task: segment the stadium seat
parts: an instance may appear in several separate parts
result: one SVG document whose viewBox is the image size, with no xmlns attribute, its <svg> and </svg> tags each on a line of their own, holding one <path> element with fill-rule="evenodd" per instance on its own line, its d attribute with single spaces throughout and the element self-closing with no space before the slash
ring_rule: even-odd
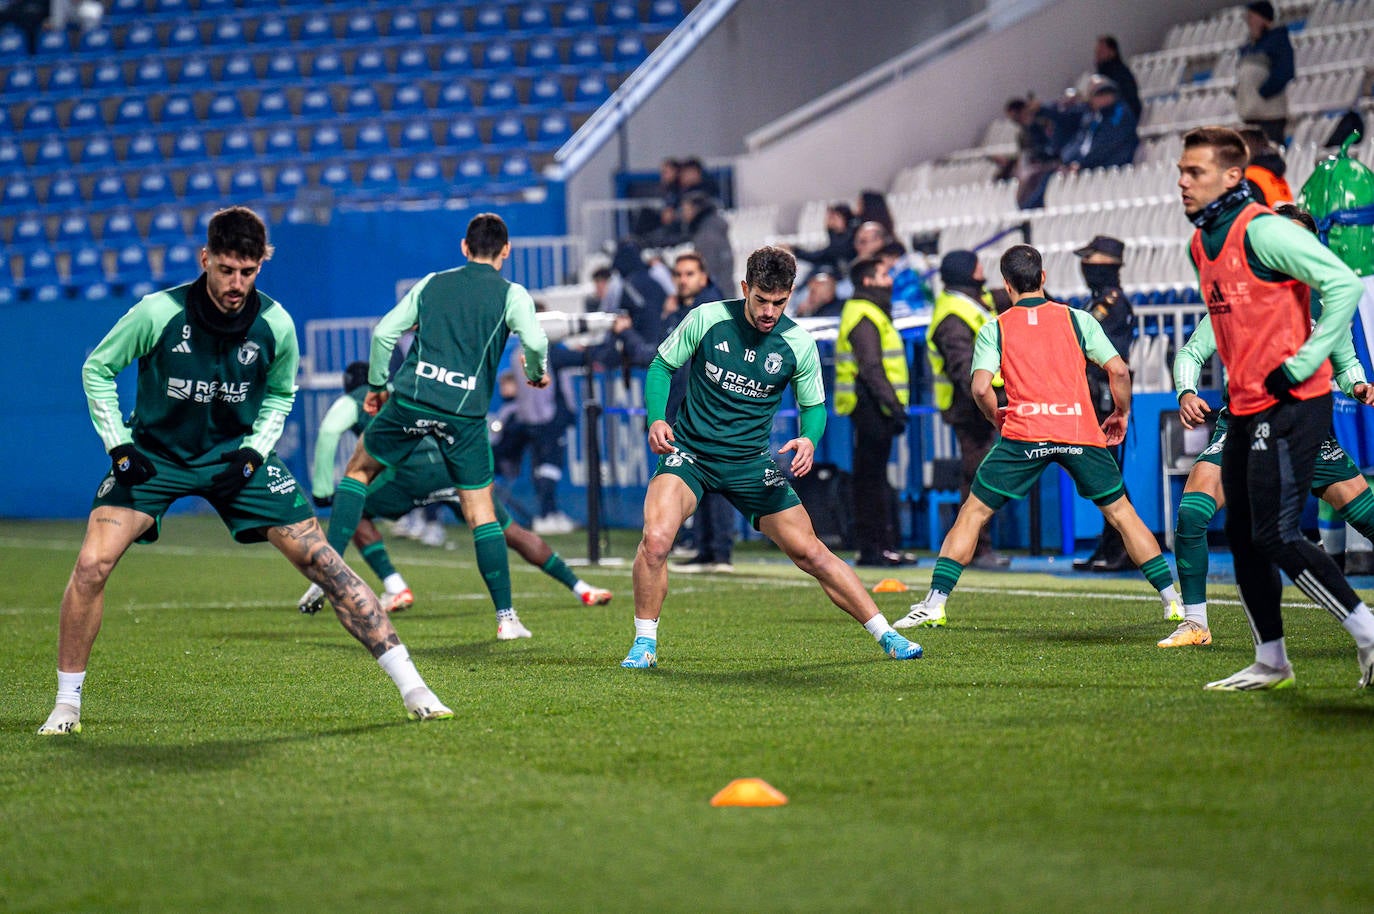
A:
<svg viewBox="0 0 1374 914">
<path fill-rule="evenodd" d="M 211 99 L 205 114 L 204 121 L 214 123 L 237 122 L 243 120 L 243 108 L 236 93 L 227 91 L 215 96 Z"/>
<path fill-rule="evenodd" d="M 553 109 L 563 106 L 567 101 L 564 88 L 560 80 L 552 76 L 544 76 L 531 83 L 529 102 L 531 106 Z"/>
<path fill-rule="evenodd" d="M 158 43 L 157 33 L 151 24 L 145 21 L 138 21 L 130 24 L 124 32 L 123 49 L 127 53 L 142 53 L 151 52 L 157 49 Z"/>
<path fill-rule="evenodd" d="M 19 210 L 32 208 L 39 203 L 36 186 L 20 173 L 15 175 L 5 182 L 3 193 L 0 197 L 0 209 L 12 212 Z"/>
<path fill-rule="evenodd" d="M 472 117 L 461 116 L 451 119 L 445 133 L 445 141 L 452 151 L 458 152 L 478 149 L 481 144 L 481 140 L 476 122 Z"/>
<path fill-rule="evenodd" d="M 160 163 L 163 159 L 163 154 L 157 136 L 148 132 L 141 132 L 130 137 L 125 148 L 123 160 L 126 165 L 137 166 L 145 166 Z"/>
<path fill-rule="evenodd" d="M 394 113 L 416 113 L 425 111 L 427 107 L 423 88 L 416 84 L 402 84 L 396 88 L 392 96 L 390 111 Z"/>
<path fill-rule="evenodd" d="M 71 166 L 72 162 L 66 142 L 59 136 L 53 135 L 44 138 L 36 147 L 34 163 L 35 167 L 47 171 L 53 171 Z"/>
<path fill-rule="evenodd" d="M 117 104 L 113 125 L 118 127 L 129 128 L 141 128 L 150 126 L 151 119 L 147 105 L 143 97 L 131 96 L 123 99 Z"/>
<path fill-rule="evenodd" d="M 0 135 L 0 175 L 16 174 L 26 171 L 28 167 L 24 155 L 22 147 L 13 140 L 6 136 Z"/>
<path fill-rule="evenodd" d="M 477 9 L 474 18 L 474 31 L 490 34 L 506 32 L 508 27 L 504 8 L 496 4 L 485 4 Z"/>
<path fill-rule="evenodd" d="M 539 118 L 536 141 L 542 147 L 555 147 L 560 146 L 572 136 L 571 125 L 567 117 L 560 111 L 551 111 Z"/>
<path fill-rule="evenodd" d="M 225 60 L 221 69 L 219 83 L 248 83 L 257 79 L 252 58 L 245 54 L 233 54 Z"/>
<path fill-rule="evenodd" d="M 154 0 L 153 6 L 158 13 L 164 15 L 180 15 L 184 16 L 190 13 L 190 5 L 189 0 Z"/>
<path fill-rule="evenodd" d="M 670 26 L 675 25 L 683 19 L 683 10 L 679 0 L 652 0 L 649 7 L 648 22 L 655 25 L 664 26 Z"/>
<path fill-rule="evenodd" d="M 585 35 L 573 41 L 569 51 L 569 64 L 576 67 L 600 66 L 606 62 L 600 44 L 597 38 L 591 35 Z"/>
<path fill-rule="evenodd" d="M 129 197 L 124 176 L 117 172 L 109 172 L 97 176 L 91 186 L 89 197 L 92 203 L 106 207 L 124 205 L 129 202 Z"/>
<path fill-rule="evenodd" d="M 51 251 L 46 248 L 38 248 L 28 252 L 23 259 L 23 286 L 31 288 L 46 284 L 56 284 L 60 282 L 56 261 Z"/>
<path fill-rule="evenodd" d="M 0 308 L 6 307 L 14 303 L 17 299 L 17 291 L 12 280 L 8 275 L 8 269 L 4 275 L 0 275 Z"/>
<path fill-rule="evenodd" d="M 136 221 L 132 213 L 125 209 L 117 209 L 106 216 L 100 235 L 101 244 L 108 248 L 112 248 L 141 241 Z"/>
<path fill-rule="evenodd" d="M 494 147 L 508 149 L 522 146 L 527 143 L 528 137 L 523 120 L 518 115 L 510 114 L 496 119 L 492 126 L 490 145 Z"/>
<path fill-rule="evenodd" d="M 300 66 L 296 55 L 285 50 L 272 54 L 268 59 L 266 69 L 266 75 L 268 79 L 286 82 L 298 80 L 301 74 Z"/>
<path fill-rule="evenodd" d="M 60 209 L 80 205 L 83 198 L 79 182 L 69 175 L 59 174 L 49 181 L 44 204 L 50 209 Z M 93 187 L 91 199 L 96 203 L 96 192 Z M 110 176 L 104 176 L 95 183 L 99 184 Z"/>
<path fill-rule="evenodd" d="M 289 100 L 286 92 L 280 89 L 268 89 L 258 95 L 256 107 L 254 111 L 254 117 L 260 121 L 271 122 L 288 120 L 292 117 Z"/>
<path fill-rule="evenodd" d="M 18 98 L 27 97 L 38 90 L 39 82 L 38 72 L 35 68 L 21 64 L 10 69 L 6 76 L 4 87 L 5 94 Z"/>
<path fill-rule="evenodd" d="M 16 253 L 24 253 L 30 250 L 41 247 L 47 247 L 50 243 L 45 224 L 44 218 L 36 213 L 30 212 L 19 215 L 14 222 L 9 248 Z"/>
<path fill-rule="evenodd" d="M 77 44 L 76 50 L 78 54 L 85 56 L 101 55 L 110 53 L 115 49 L 112 31 L 106 27 L 99 27 L 82 32 Z"/>
<path fill-rule="evenodd" d="M 376 91 L 370 86 L 360 86 L 352 89 L 348 92 L 345 102 L 345 113 L 351 117 L 370 117 L 380 115 L 381 111 L 380 100 Z"/>
<path fill-rule="evenodd" d="M 331 50 L 324 50 L 314 56 L 311 62 L 311 77 L 315 80 L 334 81 L 346 77 L 342 56 Z"/>
<path fill-rule="evenodd" d="M 300 115 L 305 118 L 317 119 L 322 118 L 331 118 L 335 116 L 335 112 L 333 100 L 329 92 L 323 89 L 313 88 L 306 91 L 302 97 Z"/>
<path fill-rule="evenodd" d="M 434 35 L 455 35 L 464 32 L 463 20 L 460 11 L 451 7 L 445 6 L 435 11 L 430 24 L 430 33 Z"/>
<path fill-rule="evenodd" d="M 456 167 L 453 184 L 461 188 L 470 191 L 485 183 L 488 176 L 486 164 L 483 158 L 475 154 L 470 154 L 459 161 Z"/>
<path fill-rule="evenodd" d="M 481 107 L 493 110 L 510 110 L 519 104 L 515 83 L 509 79 L 500 78 L 489 81 L 486 85 Z"/>
<path fill-rule="evenodd" d="M 421 35 L 421 22 L 419 17 L 414 11 L 406 9 L 399 9 L 392 12 L 387 30 L 388 37 L 395 38 L 411 38 Z"/>
<path fill-rule="evenodd" d="M 0 58 L 9 59 L 14 59 L 28 52 L 27 39 L 23 32 L 10 22 L 0 26 Z"/>
<path fill-rule="evenodd" d="M 394 167 L 391 162 L 385 159 L 372 161 L 364 172 L 361 190 L 371 196 L 377 197 L 397 194 L 400 189 L 399 181 Z"/>
<path fill-rule="evenodd" d="M 69 63 L 59 62 L 50 70 L 47 86 L 47 91 L 64 95 L 71 95 L 79 92 L 82 86 L 81 71 L 75 66 Z"/>
<path fill-rule="evenodd" d="M 582 0 L 577 0 L 564 6 L 559 26 L 564 30 L 571 32 L 587 32 L 594 28 L 596 24 L 591 4 Z"/>
<path fill-rule="evenodd" d="M 278 46 L 290 44 L 291 40 L 290 30 L 286 21 L 276 16 L 265 16 L 258 24 L 254 37 L 254 44 L 261 46 Z"/>
<path fill-rule="evenodd" d="M 437 99 L 437 107 L 447 110 L 456 111 L 464 111 L 471 110 L 472 104 L 470 90 L 466 81 L 459 79 L 447 83 L 440 89 Z"/>
<path fill-rule="evenodd" d="M 158 119 L 159 124 L 165 127 L 194 123 L 197 119 L 192 97 L 186 94 L 177 93 L 165 96 Z"/>
<path fill-rule="evenodd" d="M 492 40 L 484 46 L 482 58 L 482 65 L 484 69 L 499 71 L 511 70 L 516 64 L 514 49 L 509 42 L 502 40 Z"/>
<path fill-rule="evenodd" d="M 386 59 L 380 50 L 373 48 L 364 48 L 355 57 L 351 75 L 356 78 L 364 77 L 375 78 L 386 75 L 387 71 Z"/>
<path fill-rule="evenodd" d="M 319 186 L 333 191 L 337 194 L 343 194 L 351 192 L 353 188 L 353 182 L 351 172 L 346 165 L 339 163 L 332 163 L 325 166 L 321 171 L 319 177 Z"/>
<path fill-rule="evenodd" d="M 56 108 L 52 103 L 38 101 L 31 104 L 26 111 L 21 122 L 21 128 L 24 132 L 31 133 L 47 132 L 59 128 Z"/>
<path fill-rule="evenodd" d="M 300 188 L 307 183 L 307 177 L 304 169 L 299 165 L 293 163 L 285 166 L 278 170 L 275 176 L 273 186 L 273 193 L 278 199 L 287 200 L 294 198 Z"/>
<path fill-rule="evenodd" d="M 104 282 L 93 282 L 86 285 L 79 290 L 80 297 L 83 301 L 92 302 L 104 301 L 113 295 L 113 291 L 108 283 Z M 139 298 L 144 297 L 140 293 Z"/>
<path fill-rule="evenodd" d="M 448 183 L 443 174 L 441 163 L 438 159 L 430 157 L 415 159 L 411 167 L 409 175 L 405 183 L 406 189 L 420 196 L 440 192 L 447 188 Z"/>
<path fill-rule="evenodd" d="M 74 249 L 71 254 L 68 270 L 67 284 L 76 287 L 83 287 L 89 283 L 104 282 L 107 278 L 104 263 L 104 252 L 98 247 L 91 245 Z"/>
<path fill-rule="evenodd" d="M 184 187 L 181 197 L 186 203 L 199 203 L 218 199 L 220 195 L 220 188 L 214 172 L 207 168 L 196 168 L 187 173 Z"/>
<path fill-rule="evenodd" d="M 219 203 L 203 206 L 195 215 L 192 236 L 195 244 L 200 245 L 207 236 L 209 223 L 220 208 Z"/>
<path fill-rule="evenodd" d="M 223 14 L 233 9 L 234 5 L 233 0 L 197 0 L 195 5 L 197 13 L 204 15 L 212 13 L 218 13 Z"/>
<path fill-rule="evenodd" d="M 129 286 L 152 281 L 153 275 L 145 247 L 141 244 L 128 244 L 118 249 L 115 260 L 115 279 L 120 285 Z"/>
<path fill-rule="evenodd" d="M 310 156 L 317 160 L 323 157 L 341 154 L 343 150 L 343 140 L 340 132 L 334 125 L 322 125 L 313 132 L 310 141 Z"/>
<path fill-rule="evenodd" d="M 398 51 L 395 64 L 395 72 L 401 75 L 425 73 L 429 72 L 430 68 L 428 56 L 424 48 L 420 46 L 407 46 Z"/>
<path fill-rule="evenodd" d="M 148 239 L 149 244 L 177 244 L 186 242 L 186 230 L 180 209 L 173 206 L 162 206 L 154 211 L 149 222 Z"/>
<path fill-rule="evenodd" d="M 95 241 L 94 230 L 90 219 L 85 213 L 78 211 L 69 211 L 58 221 L 56 241 L 60 247 L 72 248 L 83 245 L 93 245 Z"/>
<path fill-rule="evenodd" d="M 265 152 L 273 158 L 288 159 L 298 157 L 301 150 L 296 130 L 289 127 L 280 127 L 268 132 L 265 141 Z"/>
<path fill-rule="evenodd" d="M 148 207 L 164 205 L 172 202 L 175 198 L 174 188 L 166 173 L 160 169 L 153 169 L 142 172 L 139 176 L 137 186 L 137 199 L 140 207 Z"/>
<path fill-rule="evenodd" d="M 200 31 L 196 24 L 188 20 L 184 20 L 174 24 L 167 34 L 163 46 L 169 49 L 187 51 L 200 47 L 202 43 Z"/>
<path fill-rule="evenodd" d="M 610 91 L 605 79 L 598 74 L 589 74 L 578 80 L 573 101 L 580 106 L 598 106 L 610 97 Z"/>
<path fill-rule="evenodd" d="M 632 67 L 637 66 L 644 61 L 647 56 L 647 50 L 641 38 L 636 34 L 627 33 L 620 36 L 616 41 L 614 47 L 614 63 L 626 67 Z"/>
<path fill-rule="evenodd" d="M 353 150 L 360 153 L 384 153 L 390 150 L 390 144 L 386 130 L 380 123 L 368 122 L 359 126 L 354 136 Z"/>
<path fill-rule="evenodd" d="M 95 167 L 109 167 L 114 165 L 116 160 L 114 145 L 104 134 L 97 134 L 86 139 L 80 149 L 80 161 L 82 166 L 86 168 Z"/>
<path fill-rule="evenodd" d="M 204 141 L 199 130 L 193 128 L 189 128 L 177 134 L 173 147 L 172 154 L 174 158 L 185 161 L 191 161 L 203 159 L 206 154 Z"/>
<path fill-rule="evenodd" d="M 370 13 L 363 11 L 358 11 L 349 16 L 345 23 L 345 32 L 344 37 L 349 43 L 366 44 L 373 42 L 378 37 L 379 31 L 376 20 Z"/>
<path fill-rule="evenodd" d="M 452 43 L 445 47 L 439 57 L 437 69 L 441 71 L 454 71 L 467 72 L 472 69 L 472 63 L 471 52 L 467 45 L 459 43 Z"/>
<path fill-rule="evenodd" d="M 518 29 L 525 32 L 538 33 L 546 33 L 550 30 L 552 23 L 547 3 L 530 2 L 522 6 L 518 14 Z"/>
<path fill-rule="evenodd" d="M 134 86 L 165 86 L 169 81 L 167 68 L 162 58 L 158 57 L 147 57 L 140 61 L 134 71 Z"/>
<path fill-rule="evenodd" d="M 211 31 L 211 44 L 218 48 L 229 48 L 241 46 L 245 43 L 245 36 L 242 22 L 237 17 L 225 16 L 214 21 Z"/>
<path fill-rule="evenodd" d="M 208 59 L 198 56 L 183 57 L 176 81 L 179 87 L 185 89 L 210 85 L 213 79 Z"/>
<path fill-rule="evenodd" d="M 531 41 L 527 47 L 524 67 L 537 71 L 547 71 L 560 66 L 562 62 L 556 43 L 550 39 L 540 38 Z"/>
<path fill-rule="evenodd" d="M 302 43 L 322 44 L 332 41 L 334 37 L 332 24 L 328 16 L 320 13 L 310 13 L 302 21 L 297 40 Z"/>
<path fill-rule="evenodd" d="M 44 30 L 39 34 L 34 55 L 40 58 L 55 58 L 64 57 L 72 51 L 65 32 L 49 30 Z"/>
<path fill-rule="evenodd" d="M 264 194 L 264 187 L 261 172 L 255 167 L 244 167 L 236 170 L 231 174 L 230 179 L 229 193 L 235 202 L 245 202 L 260 199 Z"/>
<path fill-rule="evenodd" d="M 640 23 L 636 4 L 630 0 L 613 0 L 607 7 L 605 15 L 606 24 L 618 28 L 635 27 Z"/>
<path fill-rule="evenodd" d="M 90 79 L 91 88 L 98 93 L 122 91 L 126 88 L 127 84 L 121 63 L 114 60 L 105 60 L 97 63 L 93 66 Z"/>
<path fill-rule="evenodd" d="M 158 281 L 179 283 L 196 279 L 200 271 L 198 248 L 185 242 L 169 244 L 163 252 L 161 273 L 157 275 Z"/>
<path fill-rule="evenodd" d="M 435 146 L 430 122 L 422 119 L 415 119 L 404 124 L 399 134 L 400 146 L 405 152 L 410 154 L 432 150 Z"/>
<path fill-rule="evenodd" d="M 218 158 L 225 161 L 241 161 L 255 157 L 257 153 L 254 144 L 252 132 L 242 128 L 234 128 L 225 132 L 221 141 Z"/>
</svg>

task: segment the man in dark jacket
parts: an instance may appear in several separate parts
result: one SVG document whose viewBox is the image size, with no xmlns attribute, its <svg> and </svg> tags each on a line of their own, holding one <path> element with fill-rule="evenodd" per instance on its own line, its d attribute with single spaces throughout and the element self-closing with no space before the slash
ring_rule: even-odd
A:
<svg viewBox="0 0 1374 914">
<path fill-rule="evenodd" d="M 704 258 L 708 273 L 720 287 L 733 289 L 735 285 L 733 250 L 730 243 L 728 223 L 719 210 L 714 199 L 703 192 L 692 192 L 684 196 L 682 203 L 682 216 L 692 248 Z"/>
<path fill-rule="evenodd" d="M 1121 99 L 1119 89 L 1114 82 L 1097 76 L 1089 101 L 1089 111 L 1084 115 L 1079 131 L 1065 146 L 1062 153 L 1062 160 L 1072 170 L 1083 170 L 1131 164 L 1139 142 L 1136 118 Z"/>
<path fill-rule="evenodd" d="M 1138 121 L 1142 110 L 1142 105 L 1139 95 L 1137 82 L 1129 67 L 1121 57 L 1119 45 L 1116 38 L 1110 35 L 1100 35 L 1095 46 L 1095 65 L 1097 73 L 1117 84 L 1122 101 Z"/>
<path fill-rule="evenodd" d="M 1261 129 L 1270 141 L 1280 145 L 1285 142 L 1288 113 L 1287 90 L 1295 75 L 1294 54 L 1287 26 L 1274 26 L 1275 12 L 1272 3 L 1262 0 L 1246 4 L 1246 21 L 1250 41 L 1239 49 L 1234 91 L 1238 116 L 1247 124 Z"/>
</svg>

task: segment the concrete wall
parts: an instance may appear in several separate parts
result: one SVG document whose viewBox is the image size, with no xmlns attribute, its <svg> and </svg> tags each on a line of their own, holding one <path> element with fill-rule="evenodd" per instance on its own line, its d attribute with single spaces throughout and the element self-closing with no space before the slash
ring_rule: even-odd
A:
<svg viewBox="0 0 1374 914">
<path fill-rule="evenodd" d="M 830 198 L 850 199 L 860 187 L 887 187 L 901 168 L 977 144 L 986 125 L 998 114 L 1007 98 L 1031 90 L 1043 98 L 1052 98 L 1091 67 L 1096 35 L 1116 34 L 1125 56 L 1159 47 L 1170 25 L 1196 19 L 1233 4 L 1227 0 L 1154 0 L 1148 3 L 1105 3 L 1100 0 L 1063 0 L 1004 30 L 980 36 L 930 65 L 765 149 L 739 158 L 736 173 L 737 203 L 793 203 Z"/>
</svg>

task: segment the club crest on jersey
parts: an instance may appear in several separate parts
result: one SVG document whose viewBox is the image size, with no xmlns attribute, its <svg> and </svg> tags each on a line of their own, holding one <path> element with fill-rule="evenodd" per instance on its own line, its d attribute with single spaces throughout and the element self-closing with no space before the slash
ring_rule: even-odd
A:
<svg viewBox="0 0 1374 914">
<path fill-rule="evenodd" d="M 113 476 L 107 476 L 100 485 L 97 493 L 97 497 L 102 498 L 106 496 L 111 491 L 115 484 L 115 480 Z"/>
<path fill-rule="evenodd" d="M 261 347 L 257 343 L 250 341 L 246 341 L 240 346 L 237 356 L 239 363 L 245 366 L 251 365 L 257 358 Z"/>
<path fill-rule="evenodd" d="M 664 460 L 665 467 L 680 467 L 683 463 L 683 457 L 677 453 L 673 453 L 666 456 Z"/>
<path fill-rule="evenodd" d="M 775 374 L 781 369 L 783 361 L 782 357 L 779 353 L 773 352 L 768 354 L 765 360 L 764 367 L 765 371 L 770 374 Z"/>
</svg>

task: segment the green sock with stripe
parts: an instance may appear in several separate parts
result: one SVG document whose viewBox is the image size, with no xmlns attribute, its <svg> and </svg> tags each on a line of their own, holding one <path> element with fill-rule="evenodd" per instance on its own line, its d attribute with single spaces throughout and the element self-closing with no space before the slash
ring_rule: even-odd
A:
<svg viewBox="0 0 1374 914">
<path fill-rule="evenodd" d="M 397 571 L 390 559 L 384 541 L 380 540 L 361 549 L 361 555 L 378 578 L 384 581 Z"/>
<path fill-rule="evenodd" d="M 579 581 L 578 577 L 561 558 L 555 551 L 541 567 L 542 571 L 568 588 L 573 589 Z"/>
<path fill-rule="evenodd" d="M 494 521 L 477 526 L 472 532 L 478 567 L 497 611 L 513 608 L 511 584 L 506 543 L 499 524 Z"/>
<path fill-rule="evenodd" d="M 342 556 L 361 521 L 368 488 L 362 483 L 349 477 L 343 477 L 336 488 L 329 526 L 326 536 L 330 545 Z"/>
<path fill-rule="evenodd" d="M 931 589 L 949 595 L 956 586 L 964 568 L 962 564 L 949 558 L 939 557 L 936 562 L 931 581 Z"/>
<path fill-rule="evenodd" d="M 1374 492 L 1366 489 L 1339 510 L 1338 514 L 1349 524 L 1365 537 L 1374 540 Z"/>
<path fill-rule="evenodd" d="M 1140 566 L 1141 571 L 1152 586 L 1158 591 L 1162 592 L 1173 586 L 1172 573 L 1167 562 L 1161 554 L 1149 559 Z"/>
<path fill-rule="evenodd" d="M 1186 606 L 1206 603 L 1206 582 L 1209 565 L 1209 558 L 1207 542 L 1207 527 L 1218 510 L 1217 502 L 1209 495 L 1199 492 L 1184 493 L 1180 501 L 1175 532 L 1174 551 L 1182 600 Z"/>
</svg>

